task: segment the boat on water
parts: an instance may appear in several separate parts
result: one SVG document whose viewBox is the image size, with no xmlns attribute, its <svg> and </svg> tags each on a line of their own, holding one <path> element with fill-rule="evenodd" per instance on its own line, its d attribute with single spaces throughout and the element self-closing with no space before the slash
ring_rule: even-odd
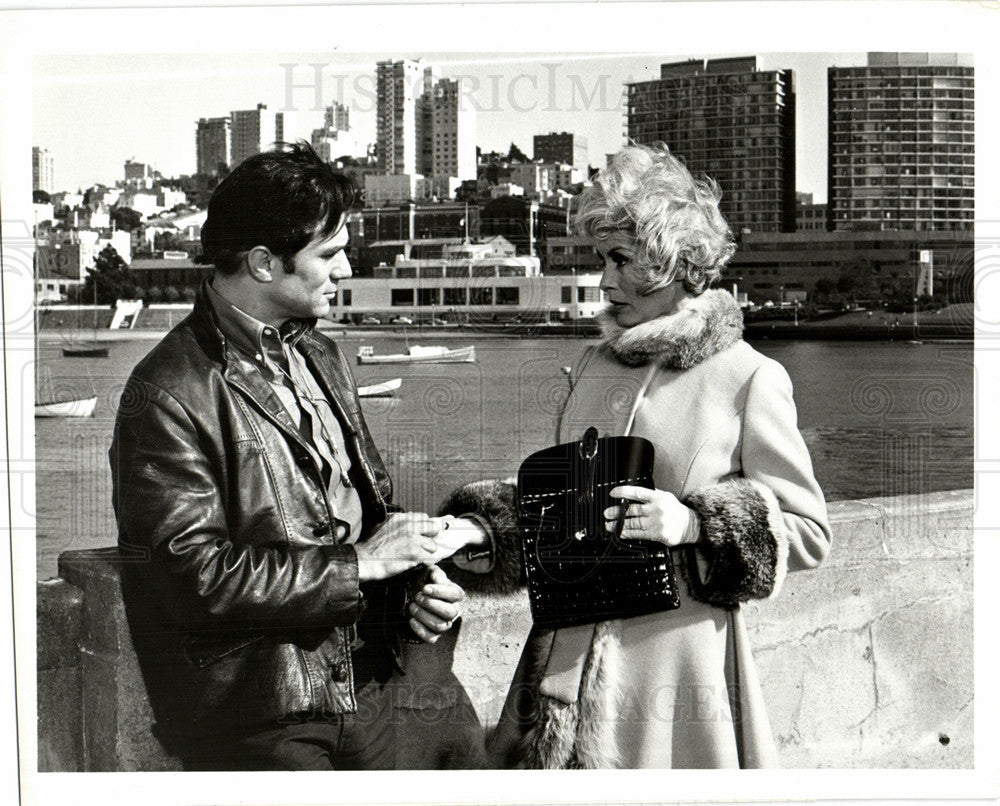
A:
<svg viewBox="0 0 1000 806">
<path fill-rule="evenodd" d="M 424 346 L 414 345 L 407 348 L 407 353 L 376 355 L 371 346 L 360 346 L 357 358 L 358 364 L 441 363 L 474 363 L 476 359 L 474 345 L 456 349 L 451 349 L 444 346 Z"/>
<path fill-rule="evenodd" d="M 358 395 L 363 398 L 384 397 L 390 397 L 394 396 L 395 391 L 401 387 L 401 378 L 397 378 L 385 382 L 358 387 Z"/>
<path fill-rule="evenodd" d="M 62 353 L 64 357 L 89 358 L 100 358 L 109 356 L 109 347 L 96 342 L 91 343 L 85 342 L 69 343 L 62 347 Z"/>
<path fill-rule="evenodd" d="M 63 401 L 35 402 L 35 417 L 92 417 L 96 408 L 97 398 L 95 394 L 94 396 L 76 398 Z"/>
</svg>

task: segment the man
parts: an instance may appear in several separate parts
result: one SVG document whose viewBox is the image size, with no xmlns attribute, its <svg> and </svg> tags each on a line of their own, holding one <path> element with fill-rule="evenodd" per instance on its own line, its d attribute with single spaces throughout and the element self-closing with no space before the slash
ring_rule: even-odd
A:
<svg viewBox="0 0 1000 806">
<path fill-rule="evenodd" d="M 192 313 L 136 366 L 123 393 L 110 454 L 126 607 L 161 737 L 192 769 L 372 769 L 398 766 L 399 739 L 391 695 L 399 690 L 405 641 L 434 643 L 456 620 L 463 591 L 433 564 L 482 533 L 463 520 L 399 512 L 392 502 L 392 485 L 361 412 L 351 372 L 335 344 L 315 329 L 316 319 L 328 315 L 338 280 L 350 277 L 345 220 L 355 197 L 351 184 L 302 143 L 253 156 L 240 165 L 215 189 L 202 232 L 203 260 L 215 264 L 215 276 L 201 287 Z M 457 706 L 466 717 L 471 708 L 462 691 Z M 421 707 L 415 694 L 406 703 Z"/>
</svg>

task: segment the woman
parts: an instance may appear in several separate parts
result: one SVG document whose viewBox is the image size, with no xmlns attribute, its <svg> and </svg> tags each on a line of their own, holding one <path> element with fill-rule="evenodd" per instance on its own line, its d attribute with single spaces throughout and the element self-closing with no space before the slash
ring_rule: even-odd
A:
<svg viewBox="0 0 1000 806">
<path fill-rule="evenodd" d="M 593 424 L 603 435 L 628 434 L 648 438 L 655 446 L 654 490 L 622 486 L 611 494 L 628 502 L 623 537 L 666 543 L 682 580 L 680 609 L 592 625 L 554 630 L 532 629 L 490 748 L 504 765 L 525 767 L 746 768 L 775 766 L 776 753 L 739 603 L 776 594 L 786 570 L 817 567 L 827 553 L 830 539 L 825 503 L 797 426 L 790 379 L 783 368 L 742 341 L 742 314 L 730 293 L 709 288 L 734 250 L 731 233 L 718 208 L 719 192 L 712 181 L 698 182 L 665 147 L 630 146 L 618 153 L 581 199 L 577 223 L 594 238 L 605 267 L 601 286 L 608 299 L 600 345 L 587 351 L 573 372 L 572 390 L 560 422 L 559 441 L 577 440 Z M 456 491 L 444 509 L 457 515 L 473 512 L 490 533 L 500 568 L 514 569 L 519 544 L 511 485 L 482 481 Z M 604 512 L 610 529 L 619 512 L 616 505 Z M 494 573 L 491 584 L 502 585 L 503 574 Z"/>
</svg>

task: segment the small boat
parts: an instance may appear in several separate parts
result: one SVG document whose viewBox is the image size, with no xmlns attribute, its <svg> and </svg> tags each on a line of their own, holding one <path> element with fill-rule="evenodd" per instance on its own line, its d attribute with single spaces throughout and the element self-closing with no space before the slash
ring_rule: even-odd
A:
<svg viewBox="0 0 1000 806">
<path fill-rule="evenodd" d="M 401 387 L 401 378 L 397 378 L 388 381 L 371 385 L 358 387 L 358 395 L 363 398 L 382 397 L 392 397 L 395 391 Z"/>
<path fill-rule="evenodd" d="M 88 358 L 97 358 L 108 357 L 109 353 L 109 347 L 100 345 L 99 343 L 92 343 L 80 342 L 82 343 L 68 344 L 62 348 L 62 353 L 64 357 Z"/>
<path fill-rule="evenodd" d="M 95 410 L 97 399 L 96 395 L 89 397 L 43 403 L 35 403 L 35 417 L 91 417 Z"/>
<path fill-rule="evenodd" d="M 453 349 L 442 346 L 422 346 L 414 345 L 409 347 L 406 353 L 380 355 L 376 355 L 372 347 L 368 346 L 360 346 L 357 357 L 358 364 L 420 363 L 475 363 L 475 346 Z"/>
</svg>

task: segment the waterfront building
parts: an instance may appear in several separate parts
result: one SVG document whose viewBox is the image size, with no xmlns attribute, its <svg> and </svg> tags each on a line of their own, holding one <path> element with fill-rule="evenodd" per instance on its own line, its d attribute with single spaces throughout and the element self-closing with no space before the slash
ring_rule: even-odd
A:
<svg viewBox="0 0 1000 806">
<path fill-rule="evenodd" d="M 231 112 L 231 157 L 233 166 L 238 165 L 248 157 L 267 150 L 279 138 L 277 128 L 277 118 L 274 112 L 268 109 L 267 104 L 259 103 L 254 110 L 235 110 Z"/>
<path fill-rule="evenodd" d="M 533 140 L 533 160 L 551 163 L 564 163 L 581 170 L 586 170 L 588 166 L 588 146 L 586 138 L 572 133 L 565 132 L 534 135 Z"/>
<path fill-rule="evenodd" d="M 339 282 L 337 298 L 330 315 L 333 320 L 359 322 L 371 316 L 385 322 L 401 316 L 418 323 L 443 320 L 452 323 L 547 322 L 592 318 L 601 307 L 600 276 L 592 274 L 562 277 L 542 276 L 538 257 L 510 255 L 510 244 L 498 239 L 492 243 L 433 244 L 435 255 L 426 249 L 421 257 L 398 251 L 392 264 L 376 266 L 372 278 L 353 277 Z M 407 245 L 412 251 L 422 245 L 417 242 Z"/>
<path fill-rule="evenodd" d="M 197 123 L 196 134 L 196 157 L 197 173 L 206 176 L 219 176 L 223 171 L 227 171 L 232 164 L 231 139 L 231 127 L 232 123 L 230 117 L 216 117 L 214 118 L 200 118 Z"/>
<path fill-rule="evenodd" d="M 956 54 L 900 53 L 869 53 L 866 66 L 828 68 L 829 141 L 828 176 L 829 228 L 838 230 L 883 229 L 971 229 L 974 216 L 974 70 L 970 59 Z"/>
<path fill-rule="evenodd" d="M 48 193 L 56 192 L 54 169 L 54 157 L 48 149 L 36 146 L 32 150 L 32 173 L 33 191 L 38 190 Z"/>
<path fill-rule="evenodd" d="M 735 231 L 794 231 L 796 218 L 795 185 L 795 99 L 792 70 L 758 70 L 755 57 L 672 62 L 661 66 L 660 79 L 626 84 L 626 135 L 638 144 L 665 142 L 696 176 L 704 172 L 718 183 L 722 191 L 721 211 Z"/>
<path fill-rule="evenodd" d="M 184 252 L 172 257 L 167 253 L 161 257 L 137 257 L 132 261 L 130 269 L 133 280 L 143 291 L 148 302 L 177 302 L 187 298 L 193 298 L 193 291 L 197 289 L 203 281 L 211 276 L 214 270 L 212 266 L 196 265 Z"/>
<path fill-rule="evenodd" d="M 854 277 L 874 288 L 893 287 L 909 298 L 936 288 L 947 296 L 943 289 L 964 283 L 963 276 L 972 271 L 973 245 L 971 234 L 960 230 L 944 231 L 889 230 L 881 231 L 814 231 L 792 233 L 753 233 L 743 235 L 739 248 L 724 269 L 721 285 L 727 288 L 734 284 L 756 304 L 794 300 L 812 301 L 819 282 L 834 286 L 844 277 Z M 925 281 L 928 268 L 934 280 L 929 284 Z"/>
</svg>

